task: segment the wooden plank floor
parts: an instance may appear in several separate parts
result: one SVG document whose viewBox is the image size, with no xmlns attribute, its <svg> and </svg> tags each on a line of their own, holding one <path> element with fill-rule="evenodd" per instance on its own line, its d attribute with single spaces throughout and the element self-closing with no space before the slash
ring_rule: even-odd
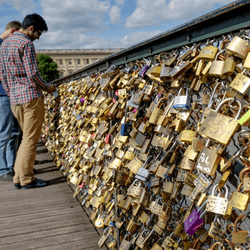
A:
<svg viewBox="0 0 250 250">
<path fill-rule="evenodd" d="M 13 183 L 9 182 L 0 181 L 0 250 L 26 250 L 30 249 L 49 250 L 65 249 L 70 250 L 81 249 L 96 250 L 94 249 L 108 250 L 105 246 L 101 248 L 97 245 L 100 236 L 83 210 L 76 198 L 73 198 L 73 194 L 65 179 L 55 165 L 43 144 L 40 141 L 37 145 L 37 151 L 36 160 L 47 160 L 47 162 L 39 165 L 34 165 L 37 172 L 36 177 L 45 180 L 51 181 L 51 185 L 45 187 L 26 190 L 17 190 L 13 188 Z"/>
</svg>

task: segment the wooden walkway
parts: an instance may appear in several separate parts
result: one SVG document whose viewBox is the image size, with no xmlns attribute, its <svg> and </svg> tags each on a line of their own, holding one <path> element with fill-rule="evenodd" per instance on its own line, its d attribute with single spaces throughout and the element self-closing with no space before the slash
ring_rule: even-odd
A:
<svg viewBox="0 0 250 250">
<path fill-rule="evenodd" d="M 13 183 L 9 182 L 0 181 L 0 250 L 26 250 L 30 249 L 49 250 L 62 250 L 66 249 L 73 250 L 77 249 L 100 250 L 108 250 L 105 246 L 101 248 L 97 245 L 100 236 L 77 200 L 73 198 L 73 194 L 65 179 L 55 165 L 43 144 L 40 141 L 37 145 L 37 151 L 36 160 L 47 160 L 47 162 L 39 165 L 34 165 L 37 172 L 36 177 L 45 180 L 50 180 L 52 184 L 46 187 L 24 190 L 17 190 L 13 188 Z"/>
</svg>

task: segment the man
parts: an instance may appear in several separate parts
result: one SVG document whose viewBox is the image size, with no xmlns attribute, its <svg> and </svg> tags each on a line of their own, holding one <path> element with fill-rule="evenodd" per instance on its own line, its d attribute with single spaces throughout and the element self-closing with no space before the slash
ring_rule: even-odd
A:
<svg viewBox="0 0 250 250">
<path fill-rule="evenodd" d="M 8 97 L 0 81 L 0 180 L 9 181 L 13 181 L 14 167 L 17 149 L 19 144 L 20 127 L 11 110 L 10 102 Z M 13 33 L 21 28 L 21 22 L 16 21 L 12 21 L 7 24 L 4 32 L 0 36 L 0 46 L 4 40 L 12 35 Z"/>
<path fill-rule="evenodd" d="M 47 83 L 42 77 L 38 69 L 33 41 L 39 38 L 43 32 L 48 30 L 47 24 L 41 16 L 35 13 L 26 16 L 21 25 L 21 29 L 13 34 L 12 36 L 3 41 L 0 51 L 0 79 L 6 92 L 10 99 L 11 109 L 14 115 L 17 119 L 23 133 L 22 141 L 19 147 L 15 163 L 14 170 L 15 174 L 13 180 L 15 188 L 21 188 L 26 189 L 47 186 L 48 182 L 35 178 L 33 170 L 36 152 L 36 145 L 39 138 L 44 117 L 44 102 L 42 94 L 42 90 L 51 93 L 55 91 L 55 87 Z"/>
</svg>

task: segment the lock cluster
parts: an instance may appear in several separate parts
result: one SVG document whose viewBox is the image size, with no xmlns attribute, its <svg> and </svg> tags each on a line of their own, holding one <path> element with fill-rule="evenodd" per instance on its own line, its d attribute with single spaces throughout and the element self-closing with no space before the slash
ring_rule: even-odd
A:
<svg viewBox="0 0 250 250">
<path fill-rule="evenodd" d="M 221 39 L 208 40 L 205 44 L 195 44 L 123 65 L 119 66 L 111 66 L 108 70 L 87 76 L 58 86 L 55 95 L 45 95 L 46 114 L 42 130 L 42 138 L 57 166 L 65 177 L 74 192 L 73 196 L 78 198 L 96 228 L 103 228 L 103 233 L 98 241 L 100 248 L 106 243 L 109 248 L 122 250 L 135 249 L 170 250 L 177 249 L 246 249 L 250 244 L 250 215 L 249 211 L 250 191 L 250 103 L 249 95 L 250 83 L 250 47 L 248 31 L 243 31 L 237 36 L 225 36 Z"/>
</svg>

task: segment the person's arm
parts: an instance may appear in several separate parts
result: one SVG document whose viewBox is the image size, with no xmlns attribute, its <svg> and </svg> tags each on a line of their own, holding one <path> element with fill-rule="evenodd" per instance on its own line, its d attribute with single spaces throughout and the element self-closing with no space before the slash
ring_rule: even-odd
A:
<svg viewBox="0 0 250 250">
<path fill-rule="evenodd" d="M 23 57 L 23 61 L 27 76 L 30 81 L 31 85 L 34 85 L 39 88 L 49 93 L 53 93 L 51 92 L 55 91 L 55 87 L 46 82 L 41 75 L 39 71 L 35 53 L 34 46 L 32 43 L 28 43 L 27 45 L 27 49 L 26 47 L 23 52 L 24 52 Z"/>
<path fill-rule="evenodd" d="M 2 84 L 2 86 L 8 96 L 9 96 L 9 87 L 7 83 L 7 79 L 6 72 L 5 67 L 4 69 L 1 59 L 1 55 L 0 57 L 0 84 Z M 0 45 L 1 47 L 1 42 Z"/>
<path fill-rule="evenodd" d="M 9 97 L 9 87 L 7 83 L 6 76 L 4 74 L 0 74 L 0 84 L 2 84 L 4 90 Z"/>
</svg>

